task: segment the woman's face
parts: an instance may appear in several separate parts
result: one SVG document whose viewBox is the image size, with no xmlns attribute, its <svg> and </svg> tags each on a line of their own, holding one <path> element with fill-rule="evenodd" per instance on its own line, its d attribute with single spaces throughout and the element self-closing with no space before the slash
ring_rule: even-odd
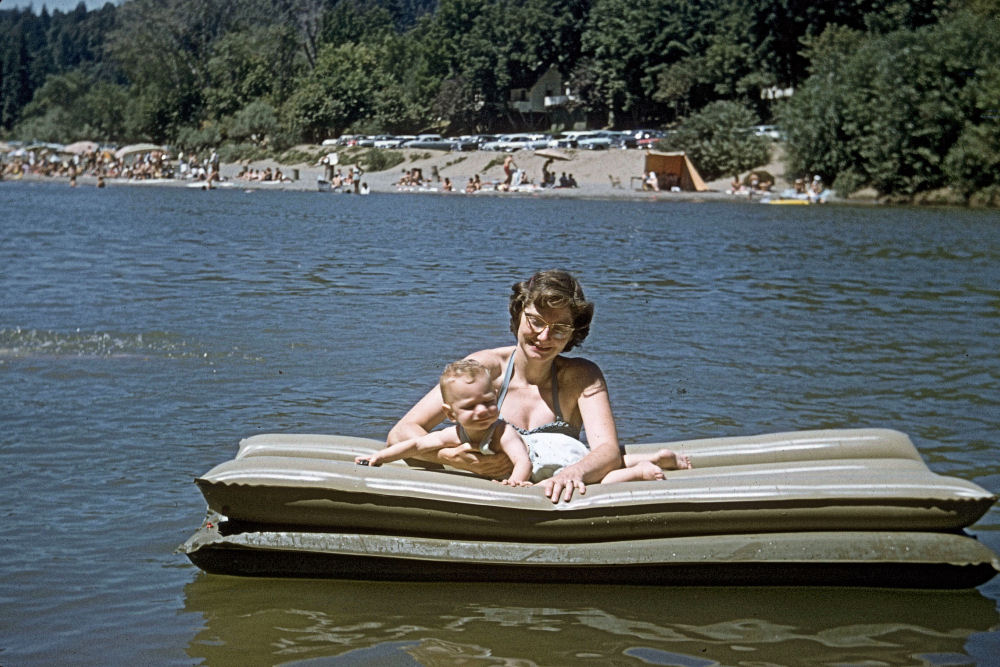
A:
<svg viewBox="0 0 1000 667">
<path fill-rule="evenodd" d="M 547 361 L 553 359 L 560 354 L 572 338 L 573 332 L 573 320 L 571 312 L 568 308 L 550 308 L 528 303 L 521 315 L 517 336 L 519 345 L 528 359 Z"/>
</svg>

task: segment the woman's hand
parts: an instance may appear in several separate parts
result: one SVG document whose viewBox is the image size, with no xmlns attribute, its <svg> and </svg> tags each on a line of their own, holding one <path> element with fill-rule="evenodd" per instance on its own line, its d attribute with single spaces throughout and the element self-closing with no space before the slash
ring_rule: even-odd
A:
<svg viewBox="0 0 1000 667">
<path fill-rule="evenodd" d="M 440 463 L 481 476 L 493 479 L 503 479 L 509 477 L 513 470 L 513 464 L 505 453 L 499 452 L 493 455 L 483 455 L 467 443 L 460 446 L 440 449 L 437 453 L 437 459 Z"/>
<path fill-rule="evenodd" d="M 573 465 L 561 470 L 555 475 L 537 484 L 542 487 L 544 495 L 554 503 L 561 501 L 568 502 L 573 498 L 574 489 L 582 495 L 586 494 L 586 487 L 582 475 L 573 471 Z"/>
</svg>

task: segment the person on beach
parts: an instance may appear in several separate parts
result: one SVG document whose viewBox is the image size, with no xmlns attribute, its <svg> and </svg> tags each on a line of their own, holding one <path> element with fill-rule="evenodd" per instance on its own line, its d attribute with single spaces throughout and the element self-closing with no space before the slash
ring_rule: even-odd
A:
<svg viewBox="0 0 1000 667">
<path fill-rule="evenodd" d="M 503 183 L 505 186 L 510 187 L 513 178 L 514 172 L 517 168 L 513 158 L 509 153 L 505 158 L 503 164 L 503 170 L 505 175 L 505 179 Z"/>
<path fill-rule="evenodd" d="M 645 184 L 645 189 L 656 191 L 660 191 L 659 178 L 655 171 L 650 171 L 646 179 Z"/>
<path fill-rule="evenodd" d="M 441 410 L 448 419 L 455 422 L 454 426 L 397 442 L 367 457 L 359 456 L 354 461 L 362 465 L 376 466 L 427 452 L 435 452 L 443 448 L 467 445 L 485 455 L 503 452 L 513 464 L 513 469 L 503 483 L 517 486 L 528 485 L 532 467 L 525 445 L 519 433 L 499 418 L 497 395 L 487 368 L 473 359 L 465 359 L 450 363 L 440 377 L 439 388 L 442 401 Z"/>
<path fill-rule="evenodd" d="M 544 163 L 542 167 L 542 187 L 553 187 L 556 181 L 555 174 L 549 170 L 549 166 L 554 162 L 554 158 L 549 157 Z"/>
<path fill-rule="evenodd" d="M 536 456 L 544 452 L 554 460 L 532 460 L 533 467 L 550 475 L 539 483 L 551 502 L 570 501 L 574 492 L 585 493 L 586 484 L 604 481 L 608 474 L 625 466 L 635 467 L 647 460 L 661 469 L 690 468 L 690 460 L 667 449 L 646 457 L 622 456 L 605 379 L 599 367 L 588 359 L 562 356 L 587 339 L 593 314 L 593 304 L 585 299 L 582 287 L 573 275 L 561 270 L 543 271 L 513 285 L 509 301 L 510 328 L 516 339 L 515 345 L 483 350 L 468 356 L 489 369 L 503 420 L 516 429 Z M 416 453 L 415 460 L 446 465 L 496 479 L 509 478 L 513 464 L 505 455 L 485 456 L 466 445 Z M 446 419 L 440 387 L 435 387 L 413 406 L 391 430 L 387 439 L 390 445 L 422 436 Z M 587 444 L 579 443 L 581 428 L 587 432 Z M 648 465 L 637 469 L 655 475 Z"/>
</svg>

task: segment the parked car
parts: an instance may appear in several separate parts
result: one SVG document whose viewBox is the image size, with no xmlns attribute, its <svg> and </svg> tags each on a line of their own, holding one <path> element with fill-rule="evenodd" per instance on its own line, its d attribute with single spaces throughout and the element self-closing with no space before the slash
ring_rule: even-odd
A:
<svg viewBox="0 0 1000 667">
<path fill-rule="evenodd" d="M 660 140 L 666 136 L 666 132 L 655 129 L 638 129 L 633 131 L 632 136 L 635 138 L 636 148 L 653 148 Z"/>
<path fill-rule="evenodd" d="M 439 150 L 446 151 L 475 150 L 476 144 L 469 142 L 464 142 L 458 138 L 443 138 L 439 135 L 435 134 L 422 134 L 402 144 L 404 148 Z"/>
<path fill-rule="evenodd" d="M 403 140 L 399 137 L 388 135 L 379 135 L 374 138 L 373 147 L 383 149 L 398 148 Z"/>
<path fill-rule="evenodd" d="M 591 131 L 593 132 L 581 133 L 577 136 L 577 144 L 580 149 L 599 150 L 611 148 L 612 143 L 612 134 L 606 131 Z"/>
<path fill-rule="evenodd" d="M 474 135 L 470 135 L 468 138 L 476 143 L 477 147 L 481 149 L 483 144 L 494 141 L 498 139 L 498 135 L 486 134 L 476 134 Z"/>
<path fill-rule="evenodd" d="M 548 135 L 542 134 L 518 133 L 514 134 L 501 135 L 496 141 L 484 143 L 479 149 L 484 150 L 511 152 L 522 149 L 537 149 L 547 147 L 550 139 Z"/>
<path fill-rule="evenodd" d="M 757 125 L 750 128 L 752 133 L 756 136 L 760 136 L 769 138 L 773 140 L 780 140 L 784 138 L 783 132 L 775 125 Z"/>
<path fill-rule="evenodd" d="M 608 131 L 606 132 L 611 142 L 611 146 L 619 148 L 637 148 L 637 143 L 635 137 L 631 132 L 625 131 Z"/>
<path fill-rule="evenodd" d="M 402 147 L 409 148 L 419 148 L 426 147 L 424 144 L 443 141 L 442 137 L 438 134 L 419 134 L 419 135 L 402 143 Z"/>
<path fill-rule="evenodd" d="M 577 136 L 580 132 L 575 132 L 569 131 L 556 134 L 548 141 L 548 147 L 553 148 L 577 148 Z"/>
<path fill-rule="evenodd" d="M 479 149 L 479 142 L 475 137 L 464 135 L 463 136 L 449 137 L 444 140 L 451 144 L 450 150 L 457 151 L 474 151 Z"/>
</svg>

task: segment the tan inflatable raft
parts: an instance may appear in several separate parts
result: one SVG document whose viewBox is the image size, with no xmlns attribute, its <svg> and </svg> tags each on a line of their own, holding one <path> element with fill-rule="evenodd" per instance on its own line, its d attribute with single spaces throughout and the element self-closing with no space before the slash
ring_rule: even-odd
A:
<svg viewBox="0 0 1000 667">
<path fill-rule="evenodd" d="M 306 435 L 260 435 L 243 440 L 237 456 L 195 480 L 210 506 L 205 524 L 181 549 L 206 571 L 232 574 L 321 576 L 378 579 L 671 583 L 822 583 L 964 588 L 990 579 L 1000 567 L 996 554 L 961 531 L 988 511 L 997 498 L 972 482 L 931 473 L 906 435 L 882 428 L 801 432 L 630 446 L 629 452 L 668 447 L 689 454 L 695 469 L 669 472 L 665 481 L 590 486 L 570 503 L 551 504 L 537 488 L 512 488 L 457 472 L 431 472 L 396 463 L 377 468 L 357 466 L 353 458 L 383 446 L 380 441 L 340 436 Z"/>
</svg>

